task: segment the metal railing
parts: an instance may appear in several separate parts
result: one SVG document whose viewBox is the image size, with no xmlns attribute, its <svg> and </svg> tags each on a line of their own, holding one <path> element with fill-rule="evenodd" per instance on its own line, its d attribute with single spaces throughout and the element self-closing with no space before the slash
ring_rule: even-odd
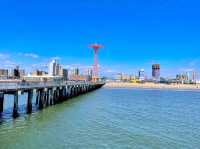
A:
<svg viewBox="0 0 200 149">
<path fill-rule="evenodd" d="M 0 82 L 0 91 L 5 90 L 12 90 L 23 89 L 40 88 L 57 87 L 61 86 L 70 85 L 89 85 L 100 84 L 102 83 L 103 85 L 103 82 L 97 82 L 81 81 L 65 81 L 49 82 L 26 82 L 20 81 L 22 82 Z"/>
</svg>

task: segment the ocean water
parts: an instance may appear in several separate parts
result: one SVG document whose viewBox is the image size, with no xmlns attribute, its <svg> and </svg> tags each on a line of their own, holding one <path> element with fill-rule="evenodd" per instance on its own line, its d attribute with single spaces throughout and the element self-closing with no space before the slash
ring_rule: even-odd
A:
<svg viewBox="0 0 200 149">
<path fill-rule="evenodd" d="M 122 89 L 102 88 L 84 95 L 74 98 L 60 104 L 38 111 L 35 108 L 33 114 L 29 115 L 24 114 L 25 107 L 22 105 L 25 104 L 24 96 L 20 97 L 20 117 L 16 119 L 12 119 L 10 113 L 12 110 L 12 97 L 7 97 L 5 104 L 5 112 L 1 115 L 0 132 L 0 149 L 27 149 L 46 148 L 50 149 L 79 148 L 93 149 L 94 148 L 115 148 L 156 149 L 200 149 L 200 91 L 186 91 L 164 90 L 136 89 Z"/>
</svg>

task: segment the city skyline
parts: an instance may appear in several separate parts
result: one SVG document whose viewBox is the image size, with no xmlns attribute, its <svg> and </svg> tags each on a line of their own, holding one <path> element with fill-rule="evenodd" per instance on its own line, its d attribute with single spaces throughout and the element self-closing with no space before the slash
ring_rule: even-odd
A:
<svg viewBox="0 0 200 149">
<path fill-rule="evenodd" d="M 144 0 L 140 2 L 136 1 L 94 1 L 80 2 L 82 1 L 69 2 L 59 1 L 56 5 L 52 2 L 28 1 L 30 2 L 23 1 L 17 2 L 13 0 L 9 0 L 1 3 L 0 17 L 2 22 L 0 26 L 0 58 L 2 67 L 19 65 L 23 68 L 28 69 L 46 67 L 49 61 L 54 57 L 59 58 L 65 67 L 91 67 L 93 63 L 93 51 L 87 48 L 88 44 L 95 42 L 105 45 L 105 48 L 100 50 L 98 59 L 103 72 L 108 75 L 114 74 L 118 72 L 132 73 L 136 72 L 143 67 L 149 76 L 151 73 L 151 65 L 158 62 L 161 66 L 161 76 L 168 76 L 172 77 L 181 72 L 194 69 L 199 72 L 200 60 L 199 51 L 200 47 L 198 43 L 199 39 L 200 31 L 198 27 L 200 23 L 198 18 L 200 14 L 198 8 L 200 3 L 194 0 L 189 2 L 181 1 L 156 1 L 152 2 Z"/>
</svg>

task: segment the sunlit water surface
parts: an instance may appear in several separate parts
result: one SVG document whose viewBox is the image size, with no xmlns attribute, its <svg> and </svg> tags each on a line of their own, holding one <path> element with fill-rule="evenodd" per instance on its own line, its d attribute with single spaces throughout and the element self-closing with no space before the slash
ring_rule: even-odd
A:
<svg viewBox="0 0 200 149">
<path fill-rule="evenodd" d="M 34 110 L 33 114 L 29 115 L 24 114 L 25 107 L 22 105 L 25 104 L 24 95 L 20 99 L 20 117 L 14 120 L 11 117 L 10 113 L 12 110 L 11 106 L 12 102 L 12 97 L 7 97 L 4 106 L 5 111 L 2 115 L 0 127 L 0 149 L 33 149 L 46 148 L 51 149 L 74 148 L 121 148 L 162 149 L 166 148 L 171 149 L 185 149 L 196 149 L 200 148 L 200 92 L 196 91 L 153 90 L 143 89 L 111 89 L 103 88 L 93 92 L 74 98 L 60 104 L 38 111 Z"/>
</svg>

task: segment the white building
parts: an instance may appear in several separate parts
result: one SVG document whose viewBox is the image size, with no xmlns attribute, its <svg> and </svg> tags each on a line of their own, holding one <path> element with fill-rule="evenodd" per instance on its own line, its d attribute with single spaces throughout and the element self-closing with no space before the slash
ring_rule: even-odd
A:
<svg viewBox="0 0 200 149">
<path fill-rule="evenodd" d="M 51 76 L 55 76 L 59 75 L 59 72 L 60 66 L 57 60 L 53 59 L 55 60 L 53 60 L 49 63 L 48 70 L 48 74 Z"/>
<path fill-rule="evenodd" d="M 138 73 L 138 77 L 140 81 L 144 81 L 145 79 L 145 73 L 144 69 L 140 69 Z"/>
</svg>

